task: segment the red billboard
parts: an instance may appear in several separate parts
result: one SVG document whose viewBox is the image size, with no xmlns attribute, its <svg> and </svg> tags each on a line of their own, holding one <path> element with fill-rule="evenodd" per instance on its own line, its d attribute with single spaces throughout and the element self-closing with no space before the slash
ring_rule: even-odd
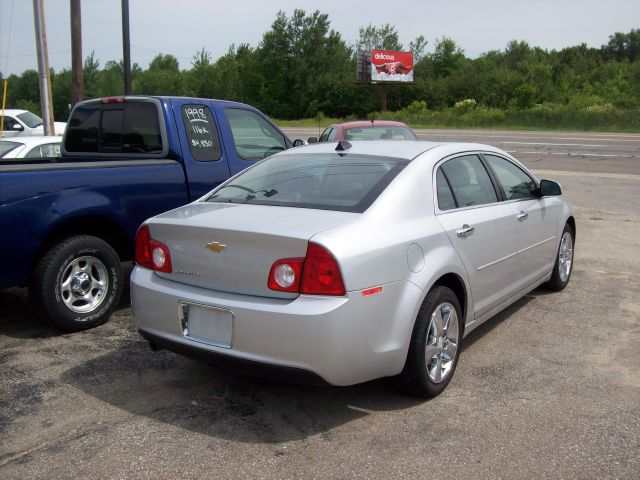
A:
<svg viewBox="0 0 640 480">
<path fill-rule="evenodd" d="M 410 52 L 404 52 L 385 50 L 377 50 L 373 49 L 371 56 L 371 81 L 376 82 L 413 82 L 413 54 Z"/>
</svg>

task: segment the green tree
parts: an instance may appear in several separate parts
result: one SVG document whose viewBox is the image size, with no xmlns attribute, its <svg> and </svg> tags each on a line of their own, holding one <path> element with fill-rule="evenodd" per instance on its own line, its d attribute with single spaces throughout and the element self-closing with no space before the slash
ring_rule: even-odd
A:
<svg viewBox="0 0 640 480">
<path fill-rule="evenodd" d="M 179 69 L 179 64 L 177 58 L 172 55 L 167 55 L 159 54 L 150 61 L 148 69 L 140 73 L 139 78 L 132 78 L 132 82 L 133 90 L 137 93 L 152 95 L 185 95 L 184 81 L 182 73 Z"/>
<path fill-rule="evenodd" d="M 272 115 L 281 118 L 300 118 L 306 116 L 315 116 L 320 108 L 328 105 L 326 97 L 334 82 L 346 81 L 347 75 L 353 76 L 355 69 L 350 51 L 338 33 L 331 29 L 328 15 L 316 11 L 308 15 L 302 10 L 295 10 L 290 19 L 280 10 L 270 30 L 264 34 L 258 49 L 256 66 L 264 82 L 260 89 L 260 106 Z"/>
<path fill-rule="evenodd" d="M 373 49 L 380 49 L 400 51 L 404 48 L 399 39 L 398 33 L 395 26 L 387 24 L 377 27 L 370 24 L 366 27 L 360 27 L 359 32 L 359 38 L 356 44 L 356 50 L 362 50 L 370 52 Z"/>
<path fill-rule="evenodd" d="M 625 59 L 632 62 L 640 58 L 640 29 L 632 29 L 628 34 L 617 32 L 610 36 L 607 45 L 603 45 L 602 50 L 606 58 L 621 61 Z"/>
<path fill-rule="evenodd" d="M 420 35 L 410 42 L 409 50 L 413 53 L 414 64 L 418 63 L 424 56 L 426 48 L 428 42 L 423 35 Z"/>
</svg>

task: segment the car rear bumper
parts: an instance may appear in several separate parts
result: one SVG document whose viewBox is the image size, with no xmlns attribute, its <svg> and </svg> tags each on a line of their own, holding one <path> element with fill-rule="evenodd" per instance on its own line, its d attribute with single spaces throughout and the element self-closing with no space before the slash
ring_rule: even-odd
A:
<svg viewBox="0 0 640 480">
<path fill-rule="evenodd" d="M 364 297 L 361 292 L 349 292 L 343 297 L 325 297 L 302 295 L 292 300 L 233 294 L 209 290 L 163 279 L 149 270 L 137 266 L 131 274 L 131 299 L 137 330 L 155 346 L 194 356 L 239 364 L 255 374 L 260 374 L 260 370 L 277 371 L 277 377 L 303 383 L 320 383 L 318 379 L 334 385 L 349 385 L 399 373 L 403 369 L 421 290 L 410 282 L 397 282 L 384 285 L 383 293 Z M 178 310 L 182 301 L 227 310 L 233 313 L 233 339 L 229 348 L 195 341 L 184 333 Z M 267 371 L 265 376 L 274 377 Z"/>
</svg>

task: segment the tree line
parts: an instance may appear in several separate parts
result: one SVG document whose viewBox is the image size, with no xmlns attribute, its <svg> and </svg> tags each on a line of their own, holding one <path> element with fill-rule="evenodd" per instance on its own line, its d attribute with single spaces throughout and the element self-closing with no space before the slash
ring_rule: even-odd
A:
<svg viewBox="0 0 640 480">
<path fill-rule="evenodd" d="M 161 54 L 156 56 L 145 70 L 135 63 L 132 68 L 132 89 L 135 94 L 192 96 L 240 101 L 254 105 L 273 117 L 280 119 L 296 119 L 322 116 L 366 118 L 380 110 L 380 92 L 377 85 L 356 85 L 356 50 L 365 49 L 411 50 L 414 54 L 414 82 L 410 84 L 392 84 L 387 87 L 387 109 L 394 111 L 444 111 L 449 109 L 528 110 L 561 108 L 598 112 L 619 111 L 640 111 L 640 28 L 626 33 L 613 33 L 601 48 L 591 48 L 583 44 L 550 51 L 516 40 L 509 42 L 505 49 L 487 52 L 476 58 L 468 58 L 452 38 L 444 37 L 435 40 L 433 51 L 427 52 L 428 43 L 421 34 L 406 47 L 399 41 L 397 29 L 391 25 L 361 27 L 356 45 L 350 45 L 331 27 L 328 14 L 295 10 L 291 16 L 281 11 L 256 47 L 247 44 L 231 45 L 226 53 L 214 61 L 205 46 L 194 55 L 189 68 L 181 70 L 176 56 Z M 92 52 L 84 61 L 84 98 L 118 95 L 123 93 L 123 62 L 108 61 L 102 66 Z M 7 108 L 24 108 L 39 113 L 38 75 L 35 70 L 27 70 L 21 74 L 8 76 Z M 69 113 L 71 70 L 65 69 L 51 74 L 55 117 L 63 121 Z"/>
</svg>

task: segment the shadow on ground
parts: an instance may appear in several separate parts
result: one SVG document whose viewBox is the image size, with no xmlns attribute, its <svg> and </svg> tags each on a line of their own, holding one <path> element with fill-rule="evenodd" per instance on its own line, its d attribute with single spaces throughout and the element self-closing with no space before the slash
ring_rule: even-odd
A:
<svg viewBox="0 0 640 480">
<path fill-rule="evenodd" d="M 422 400 L 408 397 L 396 392 L 386 379 L 349 387 L 313 387 L 282 383 L 232 374 L 169 352 L 152 352 L 144 341 L 136 341 L 65 372 L 62 380 L 87 394 L 131 413 L 202 434 L 230 440 L 251 443 L 277 443 L 306 438 L 318 434 L 331 437 L 331 429 L 367 415 L 369 410 L 380 411 L 401 410 L 420 404 Z"/>
</svg>

